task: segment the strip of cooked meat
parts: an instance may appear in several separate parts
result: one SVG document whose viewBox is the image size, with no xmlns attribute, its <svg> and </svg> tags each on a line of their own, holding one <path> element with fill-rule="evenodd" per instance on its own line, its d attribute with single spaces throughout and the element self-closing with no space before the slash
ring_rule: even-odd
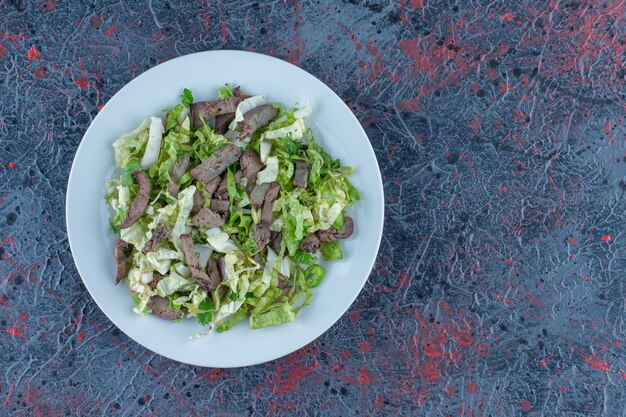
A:
<svg viewBox="0 0 626 417">
<path fill-rule="evenodd" d="M 232 164 L 238 160 L 241 154 L 240 148 L 233 144 L 229 143 L 217 149 L 204 161 L 198 166 L 191 170 L 191 175 L 197 180 L 207 183 L 220 175 Z"/>
<path fill-rule="evenodd" d="M 242 173 L 247 179 L 247 184 L 246 189 L 251 190 L 254 185 L 257 173 L 262 170 L 264 166 L 258 154 L 252 150 L 248 150 L 242 154 L 239 160 Z"/>
<path fill-rule="evenodd" d="M 260 128 L 267 125 L 268 123 L 278 115 L 278 109 L 274 108 L 271 104 L 263 104 L 252 109 L 243 115 L 243 121 L 239 122 L 238 128 L 240 131 L 240 138 L 244 138 L 251 135 Z"/>
<path fill-rule="evenodd" d="M 344 216 L 343 220 L 343 224 L 341 230 L 338 230 L 332 226 L 326 230 L 317 231 L 317 235 L 320 241 L 324 242 L 328 242 L 335 241 L 339 239 L 345 239 L 349 237 L 353 234 L 354 230 L 354 223 L 352 218 L 348 216 Z"/>
<path fill-rule="evenodd" d="M 183 234 L 181 237 L 182 250 L 187 264 L 190 269 L 193 281 L 196 281 L 201 288 L 209 292 L 214 290 L 219 282 L 215 282 L 201 267 L 198 262 L 197 255 L 196 255 L 191 235 L 187 234 Z"/>
<path fill-rule="evenodd" d="M 273 206 L 278 196 L 280 189 L 280 185 L 276 182 L 270 183 L 270 187 L 265 196 L 263 207 L 261 215 L 261 222 L 269 225 L 272 223 L 273 215 Z"/>
<path fill-rule="evenodd" d="M 227 212 L 228 212 L 230 205 L 230 204 L 229 200 L 223 200 L 215 198 L 212 198 L 211 201 L 210 206 L 213 211 L 222 213 Z"/>
<path fill-rule="evenodd" d="M 320 242 L 318 238 L 315 233 L 312 233 L 304 238 L 301 242 L 301 249 L 306 252 L 311 253 L 312 253 L 318 250 L 320 246 Z"/>
<path fill-rule="evenodd" d="M 234 113 L 238 105 L 243 99 L 239 97 L 233 96 L 232 97 L 228 97 L 219 100 L 198 102 L 191 104 L 190 109 L 194 128 L 202 128 L 203 125 L 202 120 L 204 119 L 207 124 L 211 127 L 215 127 L 215 116 L 222 115 L 228 113 Z M 210 124 L 207 122 L 213 122 Z"/>
<path fill-rule="evenodd" d="M 257 249 L 260 251 L 265 248 L 265 246 L 269 243 L 271 236 L 271 232 L 268 225 L 263 223 L 260 223 L 253 226 L 251 230 L 253 236 L 255 240 L 257 245 Z"/>
<path fill-rule="evenodd" d="M 152 312 L 156 316 L 162 319 L 167 320 L 177 320 L 183 316 L 183 311 L 176 311 L 170 307 L 168 298 L 158 296 L 154 296 L 149 299 L 147 306 Z"/>
<path fill-rule="evenodd" d="M 133 225 L 141 216 L 145 210 L 149 202 L 149 198 L 151 187 L 150 180 L 147 174 L 143 171 L 136 171 L 133 175 L 138 184 L 138 191 L 133 201 L 129 207 L 125 219 L 120 226 L 120 229 L 124 229 Z"/>
<path fill-rule="evenodd" d="M 311 167 L 312 166 L 303 161 L 295 161 L 295 171 L 293 181 L 293 185 L 302 189 L 306 189 L 308 184 L 308 178 Z"/>
<path fill-rule="evenodd" d="M 282 233 L 280 232 L 271 232 L 270 245 L 270 246 L 275 253 L 280 254 L 280 250 L 282 238 Z"/>
<path fill-rule="evenodd" d="M 226 133 L 230 124 L 235 118 L 235 113 L 234 112 L 230 113 L 227 113 L 220 115 L 215 116 L 215 131 L 220 134 Z"/>
<path fill-rule="evenodd" d="M 118 239 L 116 243 L 115 250 L 116 272 L 115 284 L 117 285 L 124 277 L 126 274 L 126 261 L 127 261 L 125 252 L 129 247 L 128 243 L 120 239 Z"/>
<path fill-rule="evenodd" d="M 192 217 L 192 224 L 197 227 L 209 227 L 209 228 L 221 226 L 225 224 L 225 216 L 221 216 L 207 208 L 203 208 Z"/>
<path fill-rule="evenodd" d="M 143 253 L 146 254 L 153 250 L 160 242 L 169 236 L 170 231 L 169 226 L 163 224 L 158 226 L 154 232 L 153 232 L 152 236 L 145 245 L 143 249 Z"/>
<path fill-rule="evenodd" d="M 171 178 L 172 182 L 177 183 L 182 178 L 189 168 L 190 164 L 190 158 L 189 154 L 183 154 L 183 156 L 178 159 L 174 165 L 172 169 Z"/>
<path fill-rule="evenodd" d="M 269 189 L 270 185 L 269 183 L 263 183 L 261 184 L 256 184 L 252 190 L 250 194 L 250 199 L 252 204 L 255 209 L 259 209 L 263 203 L 266 194 Z"/>
</svg>

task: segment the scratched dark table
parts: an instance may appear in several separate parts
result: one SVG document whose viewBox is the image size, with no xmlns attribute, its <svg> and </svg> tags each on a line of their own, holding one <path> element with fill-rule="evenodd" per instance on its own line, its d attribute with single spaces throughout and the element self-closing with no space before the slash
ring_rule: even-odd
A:
<svg viewBox="0 0 626 417">
<path fill-rule="evenodd" d="M 618 416 L 626 414 L 625 214 L 626 8 L 624 1 L 435 2 L 431 0 L 218 2 L 18 1 L 0 0 L 0 370 L 0 416 L 258 416 L 271 415 L 316 416 Z M 129 80 L 159 63 L 184 54 L 213 49 L 242 49 L 265 53 L 290 61 L 322 79 L 346 101 L 367 131 L 382 170 L 386 199 L 385 233 L 375 267 L 355 305 L 327 332 L 302 350 L 267 364 L 241 369 L 209 369 L 179 364 L 148 351 L 117 330 L 91 299 L 74 267 L 65 230 L 64 201 L 69 169 L 81 137 L 100 108 Z"/>
</svg>

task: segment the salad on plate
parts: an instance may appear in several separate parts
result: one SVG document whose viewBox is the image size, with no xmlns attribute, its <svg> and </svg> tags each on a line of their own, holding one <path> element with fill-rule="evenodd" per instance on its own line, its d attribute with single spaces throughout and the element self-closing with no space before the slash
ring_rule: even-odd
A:
<svg viewBox="0 0 626 417">
<path fill-rule="evenodd" d="M 106 183 L 106 200 L 112 210 L 110 226 L 119 236 L 115 246 L 116 282 L 126 281 L 134 299 L 134 311 L 139 314 L 150 313 L 167 320 L 194 318 L 202 325 L 224 332 L 246 318 L 252 329 L 292 322 L 299 310 L 311 302 L 313 288 L 320 284 L 326 272 L 320 261 L 335 261 L 343 258 L 339 241 L 353 235 L 354 222 L 345 210 L 361 197 L 348 179 L 354 168 L 343 166 L 316 143 L 311 129 L 306 126 L 305 119 L 313 111 L 309 104 L 288 108 L 279 103 L 268 103 L 266 95 L 247 96 L 239 87 L 233 89 L 229 84 L 219 88 L 217 100 L 195 102 L 191 90 L 183 90 L 180 104 L 163 112 L 162 117 L 146 117 L 136 129 L 121 136 L 113 145 L 118 175 Z"/>
</svg>

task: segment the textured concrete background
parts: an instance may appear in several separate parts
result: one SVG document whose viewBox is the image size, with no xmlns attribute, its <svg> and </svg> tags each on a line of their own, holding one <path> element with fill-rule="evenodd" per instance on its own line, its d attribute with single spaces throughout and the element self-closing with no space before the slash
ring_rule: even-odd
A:
<svg viewBox="0 0 626 417">
<path fill-rule="evenodd" d="M 279 415 L 380 416 L 617 416 L 626 414 L 625 214 L 626 6 L 622 1 L 351 1 L 160 1 L 34 1 L 0 0 L 0 370 L 0 416 L 207 416 Z M 282 359 L 261 366 L 232 370 L 206 369 L 179 364 L 150 353 L 121 334 L 92 302 L 73 265 L 64 228 L 64 192 L 72 158 L 85 130 L 101 106 L 131 78 L 164 61 L 183 54 L 221 48 L 253 50 L 289 60 L 323 80 L 350 105 L 368 133 L 382 169 L 386 196 L 386 228 L 376 266 L 357 302 L 335 326 L 312 344 Z"/>
</svg>

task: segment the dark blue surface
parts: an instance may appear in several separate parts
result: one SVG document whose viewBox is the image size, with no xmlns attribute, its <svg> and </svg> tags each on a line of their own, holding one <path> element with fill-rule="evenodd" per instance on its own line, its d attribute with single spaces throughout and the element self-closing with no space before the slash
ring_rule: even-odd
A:
<svg viewBox="0 0 626 417">
<path fill-rule="evenodd" d="M 129 416 L 355 415 L 456 416 L 625 416 L 626 355 L 624 192 L 626 188 L 625 110 L 626 8 L 623 1 L 432 2 L 427 0 L 322 2 L 189 2 L 37 1 L 0 0 L 0 370 L 0 416 L 120 415 Z M 91 299 L 73 265 L 64 227 L 64 192 L 72 159 L 82 136 L 100 106 L 133 77 L 167 59 L 193 52 L 222 48 L 252 50 L 289 60 L 323 80 L 349 104 L 369 134 L 383 173 L 386 197 L 386 228 L 374 272 L 353 307 L 331 330 L 302 350 L 266 365 L 234 370 L 205 369 L 179 364 L 151 353 L 116 330 Z"/>
</svg>

